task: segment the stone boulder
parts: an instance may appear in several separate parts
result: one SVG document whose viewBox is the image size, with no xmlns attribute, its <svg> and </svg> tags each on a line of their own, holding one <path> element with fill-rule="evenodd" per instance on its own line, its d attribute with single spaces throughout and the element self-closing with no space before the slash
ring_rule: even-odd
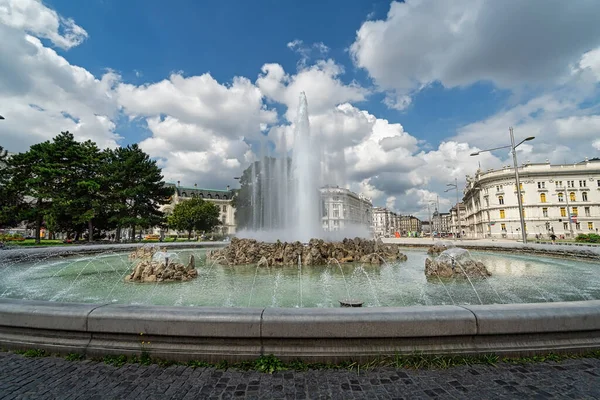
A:
<svg viewBox="0 0 600 400">
<path fill-rule="evenodd" d="M 448 247 L 442 244 L 437 244 L 437 243 L 428 248 L 427 254 L 430 255 L 436 256 L 448 249 Z"/>
<path fill-rule="evenodd" d="M 155 257 L 160 254 L 156 250 L 151 257 L 147 255 L 151 253 L 147 250 L 136 252 L 134 259 L 141 260 L 134 267 L 132 272 L 124 278 L 126 282 L 140 282 L 144 283 L 161 282 L 187 281 L 196 278 L 198 275 L 195 265 L 195 258 L 192 254 L 187 265 L 169 260 L 168 258 Z"/>
<path fill-rule="evenodd" d="M 394 244 L 385 244 L 380 240 L 376 241 L 358 238 L 344 240 L 340 242 L 327 242 L 321 239 L 312 239 L 306 244 L 299 242 L 281 242 L 271 243 L 261 242 L 251 239 L 243 239 L 233 238 L 228 246 L 222 249 L 212 250 L 207 253 L 207 261 L 230 265 L 258 264 L 262 266 L 287 266 L 298 265 L 299 261 L 303 265 L 323 265 L 334 260 L 341 263 L 350 262 L 358 262 L 376 264 L 381 264 L 385 262 L 406 261 L 406 255 L 400 252 L 399 246 Z"/>
<path fill-rule="evenodd" d="M 491 275 L 483 263 L 477 261 L 472 258 L 467 250 L 458 248 L 453 248 L 444 251 L 437 257 L 433 259 L 427 258 L 425 261 L 425 275 L 429 277 L 442 277 L 447 278 L 451 277 L 462 278 L 468 278 L 487 277 Z"/>
</svg>

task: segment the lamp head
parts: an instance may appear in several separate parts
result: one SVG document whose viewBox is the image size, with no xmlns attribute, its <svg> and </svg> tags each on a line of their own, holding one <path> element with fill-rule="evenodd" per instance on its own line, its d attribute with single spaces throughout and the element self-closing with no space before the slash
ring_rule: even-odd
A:
<svg viewBox="0 0 600 400">
<path fill-rule="evenodd" d="M 475 153 L 471 153 L 470 156 L 476 156 L 480 154 L 480 152 L 473 152 Z"/>
<path fill-rule="evenodd" d="M 535 136 L 532 136 L 525 138 L 524 141 L 529 141 L 535 139 Z"/>
</svg>

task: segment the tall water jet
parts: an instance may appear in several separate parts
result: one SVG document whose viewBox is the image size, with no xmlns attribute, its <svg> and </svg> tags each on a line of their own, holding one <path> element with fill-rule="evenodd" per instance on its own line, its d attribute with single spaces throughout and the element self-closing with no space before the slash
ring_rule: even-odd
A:
<svg viewBox="0 0 600 400">
<path fill-rule="evenodd" d="M 308 242 L 312 238 L 324 238 L 324 232 L 321 226 L 322 208 L 319 189 L 322 183 L 322 155 L 319 137 L 311 135 L 306 94 L 303 91 L 300 95 L 296 121 L 294 125 L 293 144 L 283 134 L 275 146 L 279 157 L 272 157 L 272 150 L 267 144 L 263 146 L 260 159 L 252 164 L 240 181 L 247 192 L 243 195 L 248 199 L 245 231 L 238 232 L 240 237 L 251 237 L 267 241 L 283 240 Z"/>
<path fill-rule="evenodd" d="M 310 127 L 308 115 L 308 105 L 305 93 L 301 91 L 294 137 L 294 147 L 292 157 L 292 172 L 294 187 L 294 191 L 292 214 L 295 218 L 293 226 L 295 226 L 297 239 L 306 242 L 311 238 L 321 237 L 322 233 L 321 223 L 320 196 L 319 192 L 321 173 L 321 161 L 318 157 L 320 153 L 315 140 L 311 140 Z"/>
</svg>

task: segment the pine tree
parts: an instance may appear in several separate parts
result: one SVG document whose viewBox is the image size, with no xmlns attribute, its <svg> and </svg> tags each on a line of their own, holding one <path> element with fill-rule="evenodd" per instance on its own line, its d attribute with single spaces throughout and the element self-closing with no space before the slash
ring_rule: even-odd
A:
<svg viewBox="0 0 600 400">
<path fill-rule="evenodd" d="M 165 219 L 164 214 L 159 210 L 160 206 L 168 203 L 169 197 L 173 195 L 173 188 L 165 187 L 161 171 L 153 160 L 135 144 L 126 147 L 107 151 L 107 161 L 104 165 L 103 172 L 106 177 L 107 195 L 105 204 L 110 210 L 109 221 L 117 226 L 117 239 L 120 238 L 121 229 L 125 227 L 131 227 L 133 237 L 135 238 L 136 227 L 146 228 L 163 224 Z"/>
</svg>

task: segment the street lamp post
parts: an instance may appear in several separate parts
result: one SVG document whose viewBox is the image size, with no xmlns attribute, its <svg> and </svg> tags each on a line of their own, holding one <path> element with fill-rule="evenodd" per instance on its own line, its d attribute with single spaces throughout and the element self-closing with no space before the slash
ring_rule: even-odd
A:
<svg viewBox="0 0 600 400">
<path fill-rule="evenodd" d="M 456 233 L 462 241 L 461 228 L 460 212 L 459 205 L 459 198 L 458 191 L 457 178 L 455 178 L 455 183 L 453 184 L 446 184 L 449 188 L 444 191 L 446 192 L 450 191 L 453 187 L 456 191 L 456 203 L 457 221 L 458 227 L 457 225 L 457 229 Z"/>
<path fill-rule="evenodd" d="M 513 159 L 517 192 L 518 207 L 521 229 L 522 239 L 523 243 L 527 243 L 527 235 L 525 229 L 525 224 L 523 214 L 523 206 L 521 196 L 520 182 L 519 178 L 518 169 L 518 165 L 516 153 L 516 148 L 520 145 L 526 141 L 532 140 L 536 137 L 531 136 L 524 139 L 522 141 L 515 145 L 514 135 L 512 126 L 509 129 L 510 134 L 511 144 L 506 146 L 483 150 L 469 154 L 472 156 L 478 155 L 483 152 L 487 152 L 507 148 L 511 148 Z"/>
</svg>

